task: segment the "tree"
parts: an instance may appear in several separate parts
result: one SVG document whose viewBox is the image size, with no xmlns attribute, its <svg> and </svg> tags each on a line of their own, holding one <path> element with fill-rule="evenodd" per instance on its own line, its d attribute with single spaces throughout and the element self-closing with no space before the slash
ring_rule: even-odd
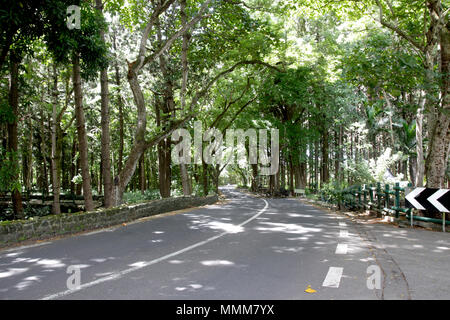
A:
<svg viewBox="0 0 450 320">
<path fill-rule="evenodd" d="M 83 76 L 88 79 L 94 76 L 99 69 L 105 68 L 106 64 L 106 48 L 104 42 L 101 41 L 99 30 L 104 27 L 104 23 L 103 18 L 98 11 L 91 8 L 86 2 L 81 7 L 81 14 L 82 16 L 80 29 L 73 29 L 71 30 L 66 27 L 65 11 L 56 14 L 55 20 L 45 38 L 47 44 L 49 48 L 53 53 L 57 61 L 65 63 L 72 62 L 73 70 L 72 80 L 74 88 L 75 108 L 75 115 L 77 127 L 78 141 L 78 147 L 80 154 L 80 158 L 81 172 L 83 180 L 83 194 L 85 201 L 85 208 L 89 211 L 94 209 L 91 185 L 91 179 L 89 171 L 88 152 L 88 145 L 85 124 L 85 117 L 83 107 L 83 97 L 81 85 L 82 71 L 83 68 Z"/>
<path fill-rule="evenodd" d="M 100 70 L 101 96 L 101 124 L 102 132 L 101 139 L 102 143 L 101 154 L 101 171 L 103 179 L 104 191 L 104 204 L 107 209 L 113 205 L 111 165 L 110 152 L 110 131 L 109 124 L 110 126 L 109 111 L 109 92 L 107 67 Z M 103 7 L 102 0 L 96 0 L 96 8 L 102 15 Z M 102 42 L 105 42 L 105 31 L 100 28 L 100 37 Z"/>
</svg>

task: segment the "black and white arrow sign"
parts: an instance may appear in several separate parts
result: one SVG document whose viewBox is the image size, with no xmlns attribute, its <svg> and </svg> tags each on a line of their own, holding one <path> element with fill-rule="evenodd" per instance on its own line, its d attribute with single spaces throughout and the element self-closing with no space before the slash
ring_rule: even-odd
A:
<svg viewBox="0 0 450 320">
<path fill-rule="evenodd" d="M 406 203 L 408 207 L 413 208 L 420 209 L 418 210 L 436 211 L 448 213 L 450 212 L 450 190 L 448 189 L 419 188 L 416 188 L 406 195 Z"/>
</svg>

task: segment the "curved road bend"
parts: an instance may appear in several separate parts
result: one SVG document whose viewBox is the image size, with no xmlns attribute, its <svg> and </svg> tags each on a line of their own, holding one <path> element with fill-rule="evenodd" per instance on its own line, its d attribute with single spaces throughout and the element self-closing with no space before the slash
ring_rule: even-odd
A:
<svg viewBox="0 0 450 320">
<path fill-rule="evenodd" d="M 375 247 L 371 235 L 348 219 L 323 211 L 302 203 L 296 199 L 266 199 L 253 197 L 229 187 L 222 189 L 229 201 L 224 204 L 212 205 L 165 215 L 110 229 L 69 237 L 32 246 L 0 251 L 0 299 L 255 299 L 409 299 L 411 290 L 401 270 L 387 252 Z M 372 265 L 379 265 L 384 275 L 380 290 L 370 290 L 367 286 L 367 268 Z M 68 289 L 67 283 L 70 276 L 67 272 L 69 265 L 80 269 L 80 288 Z M 317 292 L 313 293 L 304 292 L 309 286 Z"/>
</svg>

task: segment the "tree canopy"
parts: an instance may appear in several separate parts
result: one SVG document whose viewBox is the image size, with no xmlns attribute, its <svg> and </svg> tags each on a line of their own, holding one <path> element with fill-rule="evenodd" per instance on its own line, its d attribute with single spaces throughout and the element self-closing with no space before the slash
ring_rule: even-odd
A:
<svg viewBox="0 0 450 320">
<path fill-rule="evenodd" d="M 57 213 L 164 197 L 218 192 L 219 184 L 232 183 L 254 189 L 267 188 L 274 195 L 300 188 L 313 192 L 331 188 L 341 189 L 357 183 L 392 182 L 401 181 L 415 185 L 442 188 L 449 185 L 450 114 L 449 91 L 450 27 L 448 2 L 439 0 L 299 0 L 279 1 L 257 0 L 165 0 L 147 1 L 99 0 L 95 1 L 41 0 L 37 1 L 8 1 L 0 9 L 0 195 L 13 198 L 5 202 L 2 219 L 23 218 L 38 214 L 36 209 L 27 204 L 26 194 L 52 195 L 53 199 L 42 212 Z M 184 128 L 194 137 L 196 123 L 201 123 L 202 130 L 216 128 L 225 134 L 227 129 L 279 129 L 279 171 L 271 176 L 261 175 L 261 165 L 247 162 L 211 164 L 204 161 L 179 164 L 173 163 L 172 152 L 176 143 L 170 138 L 175 129 Z M 67 28 L 68 9 L 72 4 L 80 7 L 80 28 Z M 83 206 L 76 208 L 65 206 L 63 199 L 68 195 L 84 196 Z M 204 148 L 209 143 L 201 137 L 199 143 Z M 246 154 L 250 153 L 250 143 L 247 139 Z"/>
</svg>

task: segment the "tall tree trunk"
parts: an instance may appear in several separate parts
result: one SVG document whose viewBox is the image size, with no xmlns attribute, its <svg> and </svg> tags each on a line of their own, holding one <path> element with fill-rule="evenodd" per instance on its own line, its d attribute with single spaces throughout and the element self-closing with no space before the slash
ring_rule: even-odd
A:
<svg viewBox="0 0 450 320">
<path fill-rule="evenodd" d="M 140 160 L 139 165 L 139 186 L 141 193 L 144 193 L 146 189 L 146 179 L 145 160 L 145 153 L 143 153 Z"/>
<path fill-rule="evenodd" d="M 314 189 L 317 191 L 319 187 L 318 179 L 319 177 L 319 141 L 316 140 L 314 144 Z"/>
<path fill-rule="evenodd" d="M 424 110 L 426 103 L 427 98 L 425 93 L 423 93 L 422 100 L 416 114 L 416 153 L 417 155 L 416 164 L 415 187 L 422 187 L 424 182 L 425 168 L 425 164 L 423 148 L 423 130 Z"/>
<path fill-rule="evenodd" d="M 329 182 L 329 146 L 328 135 L 329 137 L 328 131 L 329 130 L 325 129 L 322 136 L 322 183 L 320 184 L 324 184 Z"/>
<path fill-rule="evenodd" d="M 94 206 L 92 197 L 91 182 L 91 178 L 89 172 L 88 150 L 87 133 L 86 135 L 85 120 L 82 98 L 80 64 L 79 58 L 78 54 L 73 54 L 73 79 L 75 102 L 75 113 L 77 125 L 78 143 L 80 157 L 81 173 L 83 180 L 83 194 L 85 205 L 85 210 L 90 211 L 94 210 Z"/>
<path fill-rule="evenodd" d="M 281 160 L 280 163 L 280 185 L 283 190 L 287 189 L 286 188 L 286 171 L 285 164 L 283 160 Z"/>
<path fill-rule="evenodd" d="M 171 175 L 171 170 L 170 165 L 171 161 L 170 146 L 170 139 L 165 139 L 158 144 L 159 165 L 159 171 L 160 191 L 161 197 L 165 198 L 170 197 Z"/>
<path fill-rule="evenodd" d="M 118 166 L 118 172 L 122 171 L 123 162 L 124 140 L 124 126 L 123 107 L 124 105 L 121 93 L 121 87 L 120 72 L 118 63 L 117 58 L 114 65 L 115 71 L 115 82 L 117 86 L 117 100 L 119 115 L 119 143 Z M 113 48 L 115 52 L 117 50 L 116 39 L 116 31 L 114 31 L 113 36 Z"/>
<path fill-rule="evenodd" d="M 295 188 L 298 189 L 302 188 L 301 184 L 300 173 L 299 166 L 298 164 L 294 164 L 293 168 L 295 180 Z"/>
<path fill-rule="evenodd" d="M 71 157 L 70 177 L 70 188 L 71 194 L 75 194 L 76 192 L 76 186 L 74 182 L 73 183 L 73 179 L 77 173 L 76 168 L 77 168 L 76 163 L 76 159 L 75 161 L 77 148 L 76 143 L 76 138 L 73 138 L 72 145 L 71 153 Z"/>
<path fill-rule="evenodd" d="M 47 161 L 47 157 L 46 138 L 47 136 L 45 132 L 44 119 L 44 113 L 41 107 L 40 112 L 40 137 L 41 141 L 40 146 L 40 153 L 42 156 L 42 161 L 40 165 L 40 184 L 41 190 L 43 194 L 48 194 L 48 184 Z"/>
<path fill-rule="evenodd" d="M 187 57 L 189 42 L 191 36 L 189 32 L 185 32 L 183 36 L 182 49 L 181 53 L 182 71 L 182 83 L 180 93 L 181 108 L 182 112 L 185 112 L 185 96 L 187 84 L 188 74 L 188 59 Z M 186 164 L 182 163 L 180 165 L 180 169 L 183 191 L 183 195 L 187 196 L 191 195 L 192 191 L 191 179 L 190 179 Z M 180 0 L 180 9 L 181 21 L 184 26 L 187 23 L 186 6 L 186 0 Z"/>
<path fill-rule="evenodd" d="M 212 165 L 213 178 L 214 182 L 214 189 L 217 195 L 218 193 L 219 195 L 219 180 L 221 171 L 220 169 L 220 165 L 218 164 L 214 165 Z"/>
<path fill-rule="evenodd" d="M 52 183 L 53 199 L 52 214 L 61 214 L 60 203 L 60 176 L 58 168 L 60 160 L 60 156 L 57 152 L 57 116 L 58 94 L 58 80 L 57 67 L 55 63 L 53 65 L 53 95 L 52 118 L 52 133 L 51 137 L 52 141 L 51 147 L 52 145 Z"/>
<path fill-rule="evenodd" d="M 28 137 L 25 138 L 26 151 L 23 154 L 23 181 L 25 188 L 27 192 L 31 192 L 32 187 L 33 163 L 33 129 L 31 117 L 28 117 L 27 121 L 28 133 Z"/>
<path fill-rule="evenodd" d="M 110 122 L 109 107 L 109 98 L 108 75 L 108 66 L 100 71 L 101 99 L 101 128 L 102 132 L 101 137 L 101 170 L 103 179 L 104 191 L 104 207 L 109 208 L 113 205 L 112 188 L 111 162 L 110 155 L 110 131 L 109 126 Z M 96 7 L 100 14 L 103 14 L 103 5 L 101 0 L 96 0 Z M 105 33 L 102 28 L 100 31 L 101 42 L 105 42 Z"/>
<path fill-rule="evenodd" d="M 434 127 L 432 127 L 432 131 L 426 165 L 426 169 L 427 187 L 438 188 L 445 188 L 444 181 L 448 161 L 450 142 L 450 92 L 449 88 L 450 82 L 450 26 L 450 22 L 443 28 L 441 32 L 441 74 L 443 74 L 443 78 L 441 86 L 442 103 L 440 112 L 438 112 Z"/>
<path fill-rule="evenodd" d="M 292 155 L 289 155 L 289 186 L 290 194 L 293 195 L 294 195 L 294 168 L 293 164 Z"/>
<path fill-rule="evenodd" d="M 252 175 L 251 188 L 250 190 L 254 192 L 256 192 L 257 191 L 259 186 L 258 179 L 258 164 L 251 164 L 252 171 Z"/>
<path fill-rule="evenodd" d="M 12 123 L 8 123 L 8 152 L 10 152 L 10 160 L 14 165 L 16 173 L 13 178 L 17 183 L 19 179 L 18 173 L 19 171 L 18 154 L 18 135 L 17 131 L 18 123 L 19 85 L 19 71 L 20 57 L 16 56 L 12 50 L 10 53 L 10 78 L 9 103 L 12 110 L 11 110 L 14 116 L 14 120 Z M 23 217 L 23 209 L 21 193 L 21 189 L 14 189 L 11 196 L 12 200 L 13 210 L 15 218 L 22 219 Z"/>
<path fill-rule="evenodd" d="M 192 188 L 191 179 L 189 175 L 189 173 L 187 169 L 187 165 L 183 163 L 181 164 L 180 165 L 180 172 L 182 183 L 183 192 L 184 196 L 188 196 L 192 194 Z"/>
<path fill-rule="evenodd" d="M 306 187 L 307 181 L 307 166 L 306 162 L 300 162 L 299 169 L 299 174 L 300 188 L 303 189 Z"/>
<path fill-rule="evenodd" d="M 279 166 L 277 172 L 273 175 L 274 183 L 274 191 L 275 193 L 279 193 L 280 189 L 280 169 Z"/>
<path fill-rule="evenodd" d="M 208 165 L 206 162 L 202 161 L 202 182 L 204 195 L 207 196 L 208 194 Z M 247 184 L 247 181 L 244 181 L 245 185 Z M 245 178 L 244 180 L 246 180 Z"/>
<path fill-rule="evenodd" d="M 417 157 L 415 156 L 410 155 L 409 160 L 409 171 L 410 181 L 412 182 L 413 186 L 416 186 L 417 164 Z"/>
<path fill-rule="evenodd" d="M 336 179 L 340 184 L 343 180 L 343 176 L 342 171 L 340 165 L 343 160 L 343 147 L 342 149 L 343 141 L 343 134 L 344 134 L 342 125 L 340 125 L 339 130 L 337 144 L 337 150 L 336 169 Z"/>
</svg>

